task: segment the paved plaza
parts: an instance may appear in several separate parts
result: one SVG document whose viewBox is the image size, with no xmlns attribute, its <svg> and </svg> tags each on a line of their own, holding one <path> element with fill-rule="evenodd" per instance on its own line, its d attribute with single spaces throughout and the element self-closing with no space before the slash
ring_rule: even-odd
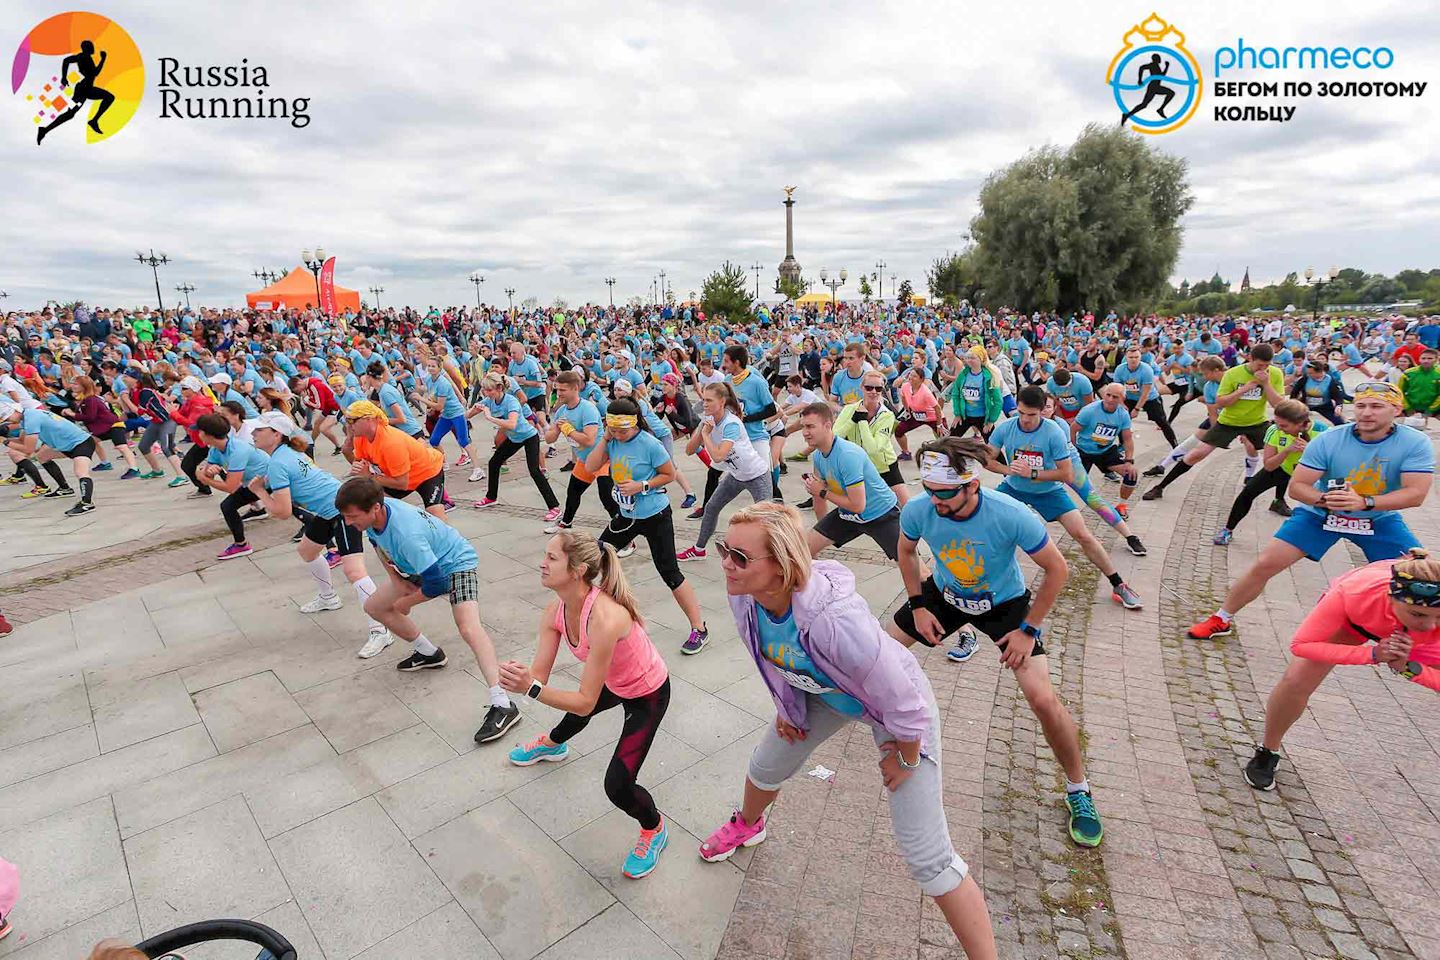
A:
<svg viewBox="0 0 1440 960">
<path fill-rule="evenodd" d="M 719 865 L 700 862 L 695 848 L 738 804 L 748 753 L 775 710 L 730 621 L 718 559 L 686 565 L 712 630 L 712 644 L 695 658 L 678 655 L 686 623 L 641 549 L 625 564 L 675 684 L 672 703 L 641 777 L 669 822 L 671 844 L 651 878 L 631 882 L 619 872 L 637 828 L 607 801 L 600 782 L 621 722 L 613 710 L 578 736 L 566 763 L 514 768 L 505 749 L 548 728 L 557 712 L 525 700 L 523 723 L 498 745 L 474 745 L 486 689 L 441 600 L 419 608 L 418 622 L 451 656 L 447 669 L 400 675 L 401 643 L 370 662 L 356 659 L 365 623 L 341 577 L 342 610 L 308 617 L 297 609 L 313 592 L 283 521 L 252 523 L 254 556 L 216 564 L 225 535 L 214 504 L 111 474 L 98 482 L 96 513 L 63 519 L 56 504 L 0 491 L 0 605 L 18 628 L 0 642 L 0 853 L 22 869 L 22 897 L 0 959 L 74 960 L 105 935 L 136 940 L 200 918 L 254 917 L 287 935 L 303 960 L 402 957 L 938 960 L 962 955 L 934 905 L 920 894 L 895 850 L 872 740 L 860 726 L 815 752 L 834 780 L 799 775 L 774 807 L 768 841 Z M 1276 794 L 1252 792 L 1238 774 L 1260 732 L 1265 697 L 1288 661 L 1288 637 L 1328 580 L 1359 561 L 1343 548 L 1274 580 L 1226 640 L 1186 641 L 1183 628 L 1210 611 L 1279 524 L 1260 504 L 1224 549 L 1209 544 L 1241 482 L 1237 450 L 1207 460 L 1132 520 L 1150 555 L 1132 558 L 1110 530 L 1089 517 L 1146 608 L 1128 613 L 1110 601 L 1108 586 L 1062 537 L 1073 575 L 1046 632 L 1055 683 L 1080 723 L 1106 837 L 1099 851 L 1077 850 L 1066 837 L 1060 773 L 1015 685 L 988 643 L 964 666 L 921 652 L 944 717 L 944 790 L 952 837 L 984 887 L 1004 958 L 1440 958 L 1440 715 L 1431 692 L 1363 667 L 1336 670 L 1288 737 Z M 516 460 L 501 489 L 502 507 L 449 514 L 480 554 L 483 617 L 502 658 L 530 659 L 545 591 L 538 582 L 542 504 Z M 905 599 L 898 573 L 868 542 L 840 552 L 877 614 Z M 1440 534 L 1440 506 L 1434 499 L 1406 517 L 1427 544 Z M 1136 421 L 1142 467 L 1164 453 L 1158 430 Z M 242 957 L 246 951 L 209 945 L 191 958 Z M 580 520 L 597 530 L 601 509 L 590 495 Z M 560 683 L 574 683 L 580 670 L 562 654 Z M 482 493 L 452 469 L 453 494 Z M 680 521 L 676 541 L 688 546 L 698 525 Z M 697 490 L 704 479 L 695 461 L 681 458 Z M 790 501 L 800 498 L 797 470 L 784 483 Z"/>
</svg>

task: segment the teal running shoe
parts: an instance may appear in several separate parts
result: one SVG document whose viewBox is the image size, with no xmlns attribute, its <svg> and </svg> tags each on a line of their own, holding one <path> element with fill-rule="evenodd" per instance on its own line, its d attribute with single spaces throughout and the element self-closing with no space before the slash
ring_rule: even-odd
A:
<svg viewBox="0 0 1440 960">
<path fill-rule="evenodd" d="M 1077 791 L 1067 792 L 1066 801 L 1069 812 L 1069 830 L 1072 840 L 1078 845 L 1091 848 L 1099 846 L 1103 838 L 1103 828 L 1090 791 Z"/>
<path fill-rule="evenodd" d="M 522 746 L 517 746 L 510 751 L 509 758 L 512 764 L 519 766 L 530 766 L 542 761 L 557 762 L 562 761 L 568 757 L 568 744 L 550 745 L 545 745 L 540 737 L 534 741 Z"/>
<path fill-rule="evenodd" d="M 623 869 L 624 875 L 633 879 L 638 879 L 647 875 L 655 869 L 660 854 L 668 844 L 668 834 L 664 820 L 653 830 L 641 830 L 635 847 L 626 858 Z"/>
</svg>

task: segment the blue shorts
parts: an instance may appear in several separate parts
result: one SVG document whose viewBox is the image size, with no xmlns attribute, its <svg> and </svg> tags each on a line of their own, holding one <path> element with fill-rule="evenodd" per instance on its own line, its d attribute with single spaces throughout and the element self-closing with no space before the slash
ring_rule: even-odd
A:
<svg viewBox="0 0 1440 960">
<path fill-rule="evenodd" d="M 1021 491 L 1009 483 L 1007 478 L 998 485 L 999 490 L 1033 508 L 1047 522 L 1055 521 L 1066 513 L 1079 509 L 1067 492 L 1065 485 L 1058 485 L 1054 488 L 1040 492 Z"/>
<path fill-rule="evenodd" d="M 1400 558 L 1411 548 L 1421 545 L 1398 513 L 1385 514 L 1372 519 L 1374 533 L 1367 535 L 1357 535 L 1323 529 L 1324 517 L 1312 511 L 1297 507 L 1292 516 L 1283 523 L 1275 533 L 1275 538 L 1304 552 L 1309 559 L 1317 561 L 1340 539 L 1349 540 L 1361 549 L 1368 562 Z"/>
<path fill-rule="evenodd" d="M 438 417 L 430 435 L 429 443 L 433 447 L 439 447 L 442 440 L 447 433 L 453 433 L 458 444 L 463 448 L 468 447 L 470 440 L 468 423 L 463 415 L 455 417 Z"/>
</svg>

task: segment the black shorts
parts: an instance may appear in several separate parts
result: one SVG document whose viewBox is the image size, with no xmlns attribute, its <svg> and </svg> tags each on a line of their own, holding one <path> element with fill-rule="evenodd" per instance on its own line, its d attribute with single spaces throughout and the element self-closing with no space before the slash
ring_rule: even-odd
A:
<svg viewBox="0 0 1440 960">
<path fill-rule="evenodd" d="M 70 450 L 62 451 L 63 455 L 70 459 L 74 459 L 82 457 L 93 458 L 96 456 L 97 448 L 96 443 L 94 438 L 88 438 Z"/>
<path fill-rule="evenodd" d="M 1005 635 L 1019 628 L 1028 615 L 1031 604 L 1031 595 L 1029 591 L 1003 602 L 982 614 L 971 614 L 960 610 L 948 603 L 932 577 L 922 583 L 921 595 L 924 608 L 937 618 L 942 628 L 942 640 L 966 625 L 973 625 L 1004 649 L 1003 639 Z M 936 646 L 919 634 L 915 627 L 913 612 L 907 603 L 895 613 L 894 622 L 903 632 L 927 646 Z M 1031 656 L 1043 656 L 1046 652 L 1042 641 L 1037 639 Z"/>
<path fill-rule="evenodd" d="M 413 490 L 405 491 L 400 491 L 385 487 L 385 495 L 396 499 L 405 499 L 413 493 L 418 493 L 423 507 L 429 507 L 443 503 L 445 491 L 444 486 L 444 471 L 441 472 L 421 483 Z"/>
<path fill-rule="evenodd" d="M 128 433 L 122 425 L 117 424 L 104 433 L 94 439 L 103 439 L 108 441 L 116 447 L 126 446 L 130 443 Z"/>
<path fill-rule="evenodd" d="M 527 403 L 530 408 L 538 414 L 545 414 L 547 407 L 546 398 L 543 393 L 534 397 L 527 398 Z"/>
<path fill-rule="evenodd" d="M 898 540 L 900 532 L 899 510 L 898 506 L 874 520 L 864 522 L 846 519 L 840 515 L 840 511 L 833 507 L 817 523 L 813 529 L 836 546 L 842 546 L 862 535 L 867 535 L 878 544 L 890 560 L 896 560 L 898 556 Z"/>
<path fill-rule="evenodd" d="M 905 481 L 898 466 L 898 461 L 893 463 L 884 471 L 880 475 L 882 480 L 887 486 L 892 487 L 903 485 Z"/>
<path fill-rule="evenodd" d="M 341 516 L 325 519 L 312 514 L 308 516 L 305 522 L 304 537 L 314 543 L 324 545 L 329 544 L 333 539 L 335 551 L 342 556 L 346 556 L 363 553 L 364 536 L 352 526 L 344 522 Z"/>
<path fill-rule="evenodd" d="M 972 427 L 983 435 L 988 435 L 990 426 L 982 415 L 978 417 L 963 417 L 953 424 L 950 432 L 951 436 L 959 436 Z"/>
<path fill-rule="evenodd" d="M 1233 441 L 1242 436 L 1247 437 L 1257 451 L 1264 447 L 1264 438 L 1270 425 L 1268 420 L 1259 424 L 1250 426 L 1237 426 L 1218 423 L 1206 429 L 1200 437 L 1201 442 L 1220 449 L 1228 449 Z"/>
<path fill-rule="evenodd" d="M 1108 472 L 1114 470 L 1119 467 L 1125 458 L 1123 449 L 1119 445 L 1114 445 L 1099 453 L 1090 453 L 1083 450 L 1078 450 L 1083 465 L 1087 472 L 1092 466 Z"/>
</svg>

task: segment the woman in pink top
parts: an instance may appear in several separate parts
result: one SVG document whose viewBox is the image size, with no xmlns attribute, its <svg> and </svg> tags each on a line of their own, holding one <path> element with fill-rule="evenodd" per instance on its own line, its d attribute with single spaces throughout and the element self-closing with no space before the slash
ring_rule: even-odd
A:
<svg viewBox="0 0 1440 960">
<path fill-rule="evenodd" d="M 923 369 L 916 367 L 907 371 L 900 389 L 902 411 L 894 435 L 901 450 L 900 460 L 911 460 L 906 434 L 921 426 L 929 426 L 938 439 L 946 429 L 940 404 L 925 378 Z"/>
<path fill-rule="evenodd" d="M 1303 621 L 1291 642 L 1294 659 L 1268 699 L 1263 741 L 1245 768 L 1245 778 L 1255 789 L 1272 790 L 1282 737 L 1306 708 L 1311 695 L 1335 665 L 1385 664 L 1396 676 L 1440 692 L 1440 572 L 1440 560 L 1428 559 L 1425 551 L 1414 547 L 1405 557 L 1375 562 L 1351 571 L 1336 579 Z"/>
<path fill-rule="evenodd" d="M 550 733 L 510 752 L 511 762 L 524 767 L 542 761 L 563 761 L 568 755 L 568 741 L 586 727 L 594 715 L 620 705 L 624 712 L 622 731 L 604 778 L 605 793 L 612 803 L 640 823 L 640 837 L 623 865 L 626 877 L 641 878 L 653 870 L 669 838 L 650 793 L 635 782 L 671 699 L 667 667 L 648 635 L 614 548 L 578 531 L 564 531 L 549 540 L 541 566 L 541 582 L 558 596 L 542 614 L 536 657 L 530 667 L 513 660 L 501 665 L 501 683 L 508 691 L 523 694 L 566 713 Z M 548 684 L 561 643 L 584 665 L 578 692 L 555 689 Z"/>
</svg>

